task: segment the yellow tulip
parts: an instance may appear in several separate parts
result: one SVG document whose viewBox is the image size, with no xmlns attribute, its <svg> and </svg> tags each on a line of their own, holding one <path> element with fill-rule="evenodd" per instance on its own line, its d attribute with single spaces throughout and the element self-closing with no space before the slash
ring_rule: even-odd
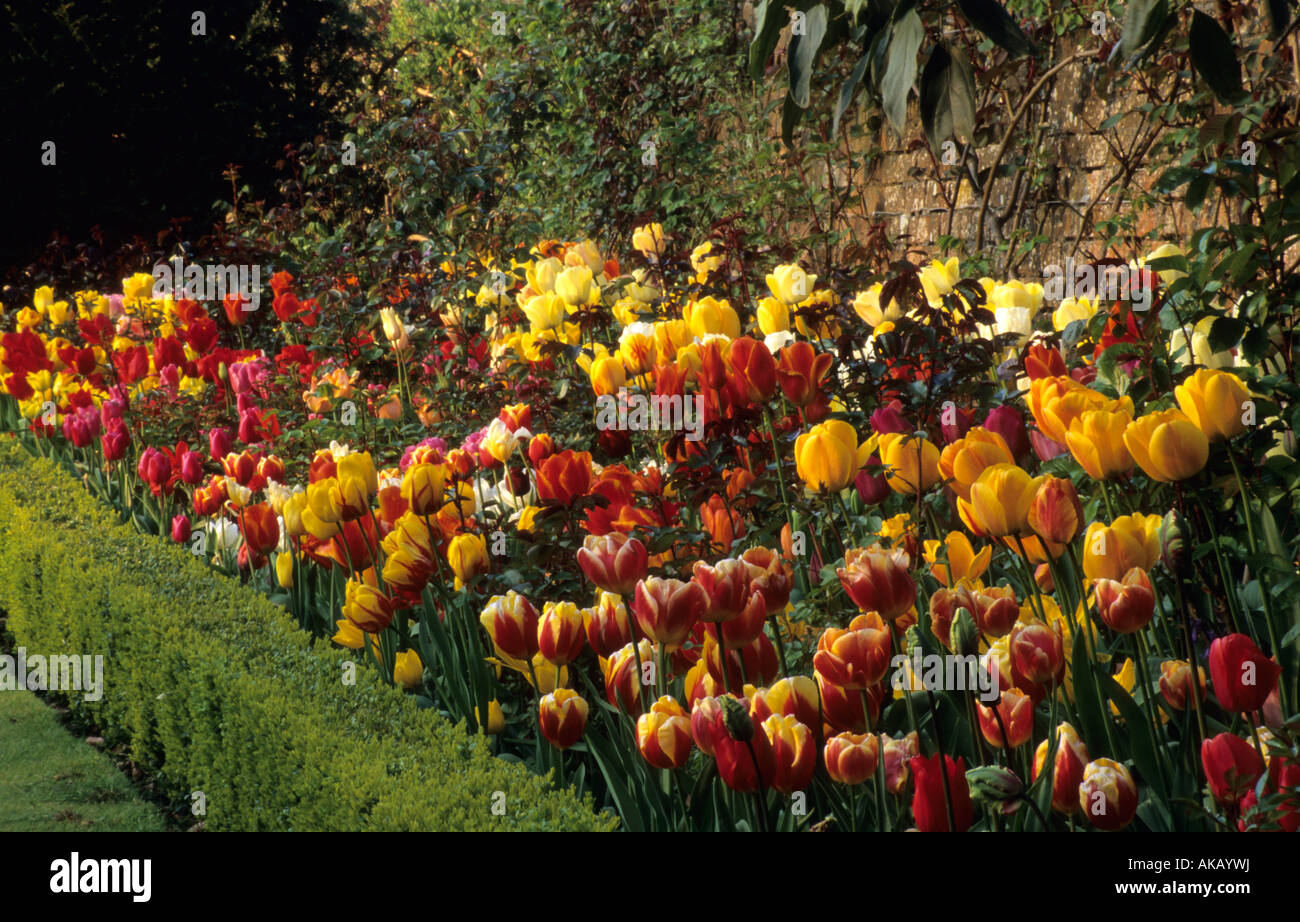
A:
<svg viewBox="0 0 1300 922">
<path fill-rule="evenodd" d="M 1105 480 L 1125 474 L 1133 467 L 1133 459 L 1124 442 L 1124 432 L 1132 421 L 1132 402 L 1126 396 L 1106 408 L 1086 411 L 1071 420 L 1064 442 L 1079 465 L 1095 480 Z"/>
<path fill-rule="evenodd" d="M 488 735 L 497 735 L 505 730 L 505 718 L 499 700 L 493 699 L 488 703 L 488 716 L 485 728 L 483 719 L 477 708 L 475 710 L 475 717 L 480 726 Z"/>
<path fill-rule="evenodd" d="M 985 469 L 971 487 L 969 501 L 958 498 L 959 513 L 968 526 L 978 533 L 994 537 L 1023 537 L 1032 535 L 1029 519 L 1030 508 L 1037 490 L 1045 478 L 1041 476 L 1034 478 L 1014 464 L 995 464 Z"/>
<path fill-rule="evenodd" d="M 894 433 L 883 433 L 878 438 L 879 457 L 886 470 L 886 480 L 891 489 L 898 493 L 914 495 L 919 491 L 925 492 L 942 479 L 939 467 L 940 453 L 938 448 L 927 439 L 908 434 Z"/>
<path fill-rule="evenodd" d="M 942 297 L 952 292 L 956 284 L 961 278 L 958 257 L 953 257 L 944 262 L 934 260 L 920 270 L 920 282 L 930 305 L 937 307 L 942 303 Z"/>
<path fill-rule="evenodd" d="M 1067 376 L 1037 378 L 1031 382 L 1027 402 L 1039 430 L 1047 437 L 1061 444 L 1066 444 L 1066 434 L 1073 420 L 1088 410 L 1103 409 L 1110 402 L 1106 396 L 1081 384 Z"/>
<path fill-rule="evenodd" d="M 466 533 L 455 536 L 450 541 L 447 552 L 449 564 L 455 576 L 455 588 L 459 590 L 469 579 L 478 574 L 487 572 L 489 568 L 489 558 L 485 539 L 479 535 Z"/>
<path fill-rule="evenodd" d="M 1181 410 L 1171 409 L 1144 415 L 1128 425 L 1124 433 L 1124 443 L 1136 462 L 1152 479 L 1163 482 L 1175 482 L 1191 477 L 1203 469 L 1208 459 L 1209 439 Z"/>
<path fill-rule="evenodd" d="M 943 586 L 952 586 L 962 580 L 979 580 L 987 569 L 991 560 L 992 546 L 986 546 L 976 554 L 969 539 L 963 532 L 951 531 L 942 542 L 938 540 L 928 540 L 924 542 L 923 557 L 930 566 L 931 573 Z M 938 562 L 938 551 L 941 546 L 946 549 L 947 564 Z"/>
<path fill-rule="evenodd" d="M 561 261 L 552 257 L 546 259 L 538 260 L 526 267 L 525 271 L 528 287 L 536 294 L 553 293 L 556 279 L 563 267 Z"/>
<path fill-rule="evenodd" d="M 760 300 L 756 313 L 756 319 L 760 330 L 765 336 L 788 331 L 790 323 L 788 307 L 774 296 Z"/>
<path fill-rule="evenodd" d="M 666 240 L 662 226 L 658 223 L 652 223 L 635 229 L 632 236 L 632 246 L 648 258 L 656 258 L 664 252 Z"/>
<path fill-rule="evenodd" d="M 965 436 L 947 445 L 940 454 L 938 465 L 942 477 L 947 480 L 958 495 L 969 498 L 970 487 L 985 468 L 998 463 L 1014 463 L 1014 456 L 1002 436 L 978 426 L 968 431 Z"/>
<path fill-rule="evenodd" d="M 541 332 L 553 329 L 561 325 L 564 321 L 567 315 L 566 303 L 563 297 L 552 292 L 535 295 L 523 306 L 523 311 L 531 325 L 533 332 Z"/>
<path fill-rule="evenodd" d="M 1159 514 L 1141 515 L 1118 516 L 1109 526 L 1097 521 L 1088 526 L 1083 539 L 1083 574 L 1090 579 L 1104 579 L 1121 580 L 1133 567 L 1148 571 L 1160 557 L 1159 529 L 1162 520 Z"/>
<path fill-rule="evenodd" d="M 693 335 L 702 338 L 709 335 L 723 335 L 732 340 L 740 336 L 740 321 L 737 313 L 727 301 L 707 296 L 685 306 L 683 316 Z"/>
<path fill-rule="evenodd" d="M 407 688 L 414 688 L 419 684 L 422 678 L 424 669 L 422 661 L 416 651 L 411 650 L 396 652 L 393 681 Z"/>
<path fill-rule="evenodd" d="M 620 389 L 626 386 L 626 372 L 621 359 L 618 355 L 597 357 L 591 364 L 590 375 L 593 391 L 598 395 L 616 395 Z"/>
<path fill-rule="evenodd" d="M 1200 369 L 1175 388 L 1175 395 L 1180 408 L 1187 417 L 1209 440 L 1230 439 L 1241 433 L 1254 419 L 1254 404 L 1243 382 L 1234 374 L 1222 370 Z"/>
<path fill-rule="evenodd" d="M 337 633 L 331 638 L 333 642 L 350 649 L 363 649 L 365 641 L 365 633 L 347 619 L 341 619 L 336 622 Z"/>
<path fill-rule="evenodd" d="M 857 436 L 852 426 L 841 420 L 830 420 L 817 425 L 797 438 L 794 450 L 798 475 L 808 488 L 816 492 L 838 492 L 850 484 L 861 466 Z"/>
<path fill-rule="evenodd" d="M 599 289 L 594 287 L 592 270 L 586 265 L 567 267 L 555 278 L 554 291 L 569 307 L 580 307 L 593 303 L 598 299 Z"/>
<path fill-rule="evenodd" d="M 798 265 L 787 264 L 778 266 L 766 278 L 766 282 L 773 296 L 787 306 L 797 305 L 810 296 L 817 276 L 808 274 Z"/>
</svg>

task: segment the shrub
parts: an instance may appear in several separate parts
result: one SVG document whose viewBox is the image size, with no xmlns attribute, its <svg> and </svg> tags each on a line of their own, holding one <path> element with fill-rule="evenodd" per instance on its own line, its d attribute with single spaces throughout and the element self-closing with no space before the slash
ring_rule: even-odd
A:
<svg viewBox="0 0 1300 922">
<path fill-rule="evenodd" d="M 165 791 L 182 799 L 204 791 L 209 828 L 239 830 L 605 830 L 615 824 L 569 794 L 551 790 L 546 780 L 491 756 L 486 743 L 384 686 L 374 671 L 357 667 L 353 686 L 342 682 L 348 655 L 299 631 L 282 610 L 227 578 L 213 574 L 179 548 L 139 535 L 48 461 L 31 458 L 13 443 L 0 449 L 0 602 L 17 643 L 33 651 L 73 651 L 104 655 L 104 695 L 98 702 L 69 702 L 104 728 L 109 739 L 128 742 L 133 759 L 158 770 Z M 504 813 L 492 812 L 504 794 Z"/>
</svg>

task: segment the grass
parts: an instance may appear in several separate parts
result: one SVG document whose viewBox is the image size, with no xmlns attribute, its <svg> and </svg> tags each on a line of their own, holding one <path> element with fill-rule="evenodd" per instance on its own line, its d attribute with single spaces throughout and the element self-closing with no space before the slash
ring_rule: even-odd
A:
<svg viewBox="0 0 1300 922">
<path fill-rule="evenodd" d="M 55 713 L 30 692 L 24 691 L 0 691 L 0 832 L 41 831 L 160 831 L 165 825 L 155 808 L 142 800 L 108 756 L 70 734 L 60 723 Z"/>
</svg>

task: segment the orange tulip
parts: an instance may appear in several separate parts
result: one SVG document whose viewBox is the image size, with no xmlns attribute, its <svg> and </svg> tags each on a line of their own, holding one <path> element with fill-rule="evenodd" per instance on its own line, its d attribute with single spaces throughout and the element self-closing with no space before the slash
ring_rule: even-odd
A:
<svg viewBox="0 0 1300 922">
<path fill-rule="evenodd" d="M 1001 435 L 976 426 L 964 436 L 946 446 L 940 455 L 938 464 L 940 473 L 958 495 L 969 499 L 971 486 L 986 468 L 999 463 L 1014 464 L 1015 458 Z"/>
<path fill-rule="evenodd" d="M 1047 476 L 1040 484 L 1034 494 L 1028 511 L 1028 524 L 1039 537 L 1055 543 L 1068 544 L 1081 532 L 1084 526 L 1083 510 L 1076 490 L 1070 481 L 1062 478 Z"/>
<path fill-rule="evenodd" d="M 863 783 L 875 775 L 879 757 L 879 737 L 873 734 L 857 734 L 844 732 L 828 739 L 824 749 L 824 757 L 827 771 L 833 781 L 847 785 L 855 785 Z"/>
<path fill-rule="evenodd" d="M 879 616 L 874 613 L 865 613 L 854 618 L 847 630 L 828 628 L 821 635 L 813 661 L 815 671 L 819 677 L 847 691 L 861 691 L 883 680 L 889 668 L 892 643 L 888 629 Z"/>
<path fill-rule="evenodd" d="M 845 552 L 845 566 L 837 569 L 837 574 L 846 592 L 863 612 L 876 612 L 886 621 L 893 622 L 913 607 L 916 601 L 916 586 L 909 572 L 909 557 L 900 547 L 888 550 L 877 546 L 866 548 L 851 548 Z"/>
</svg>

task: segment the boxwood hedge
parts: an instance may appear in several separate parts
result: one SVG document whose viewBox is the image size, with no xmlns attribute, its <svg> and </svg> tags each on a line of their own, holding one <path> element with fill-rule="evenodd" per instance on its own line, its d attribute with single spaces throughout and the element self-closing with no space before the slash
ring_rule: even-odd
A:
<svg viewBox="0 0 1300 922">
<path fill-rule="evenodd" d="M 344 665 L 353 654 L 310 639 L 282 610 L 232 579 L 213 573 L 181 548 L 135 532 L 61 469 L 11 443 L 0 447 L 0 603 L 17 644 L 31 652 L 104 655 L 104 694 L 98 702 L 69 701 L 104 729 L 111 741 L 127 741 L 134 761 L 157 770 L 165 790 L 178 798 L 204 792 L 207 828 L 236 830 L 607 830 L 617 822 L 517 765 L 493 758 L 483 737 L 476 737 L 382 683 L 372 669 L 356 668 L 354 684 L 343 684 Z"/>
</svg>

